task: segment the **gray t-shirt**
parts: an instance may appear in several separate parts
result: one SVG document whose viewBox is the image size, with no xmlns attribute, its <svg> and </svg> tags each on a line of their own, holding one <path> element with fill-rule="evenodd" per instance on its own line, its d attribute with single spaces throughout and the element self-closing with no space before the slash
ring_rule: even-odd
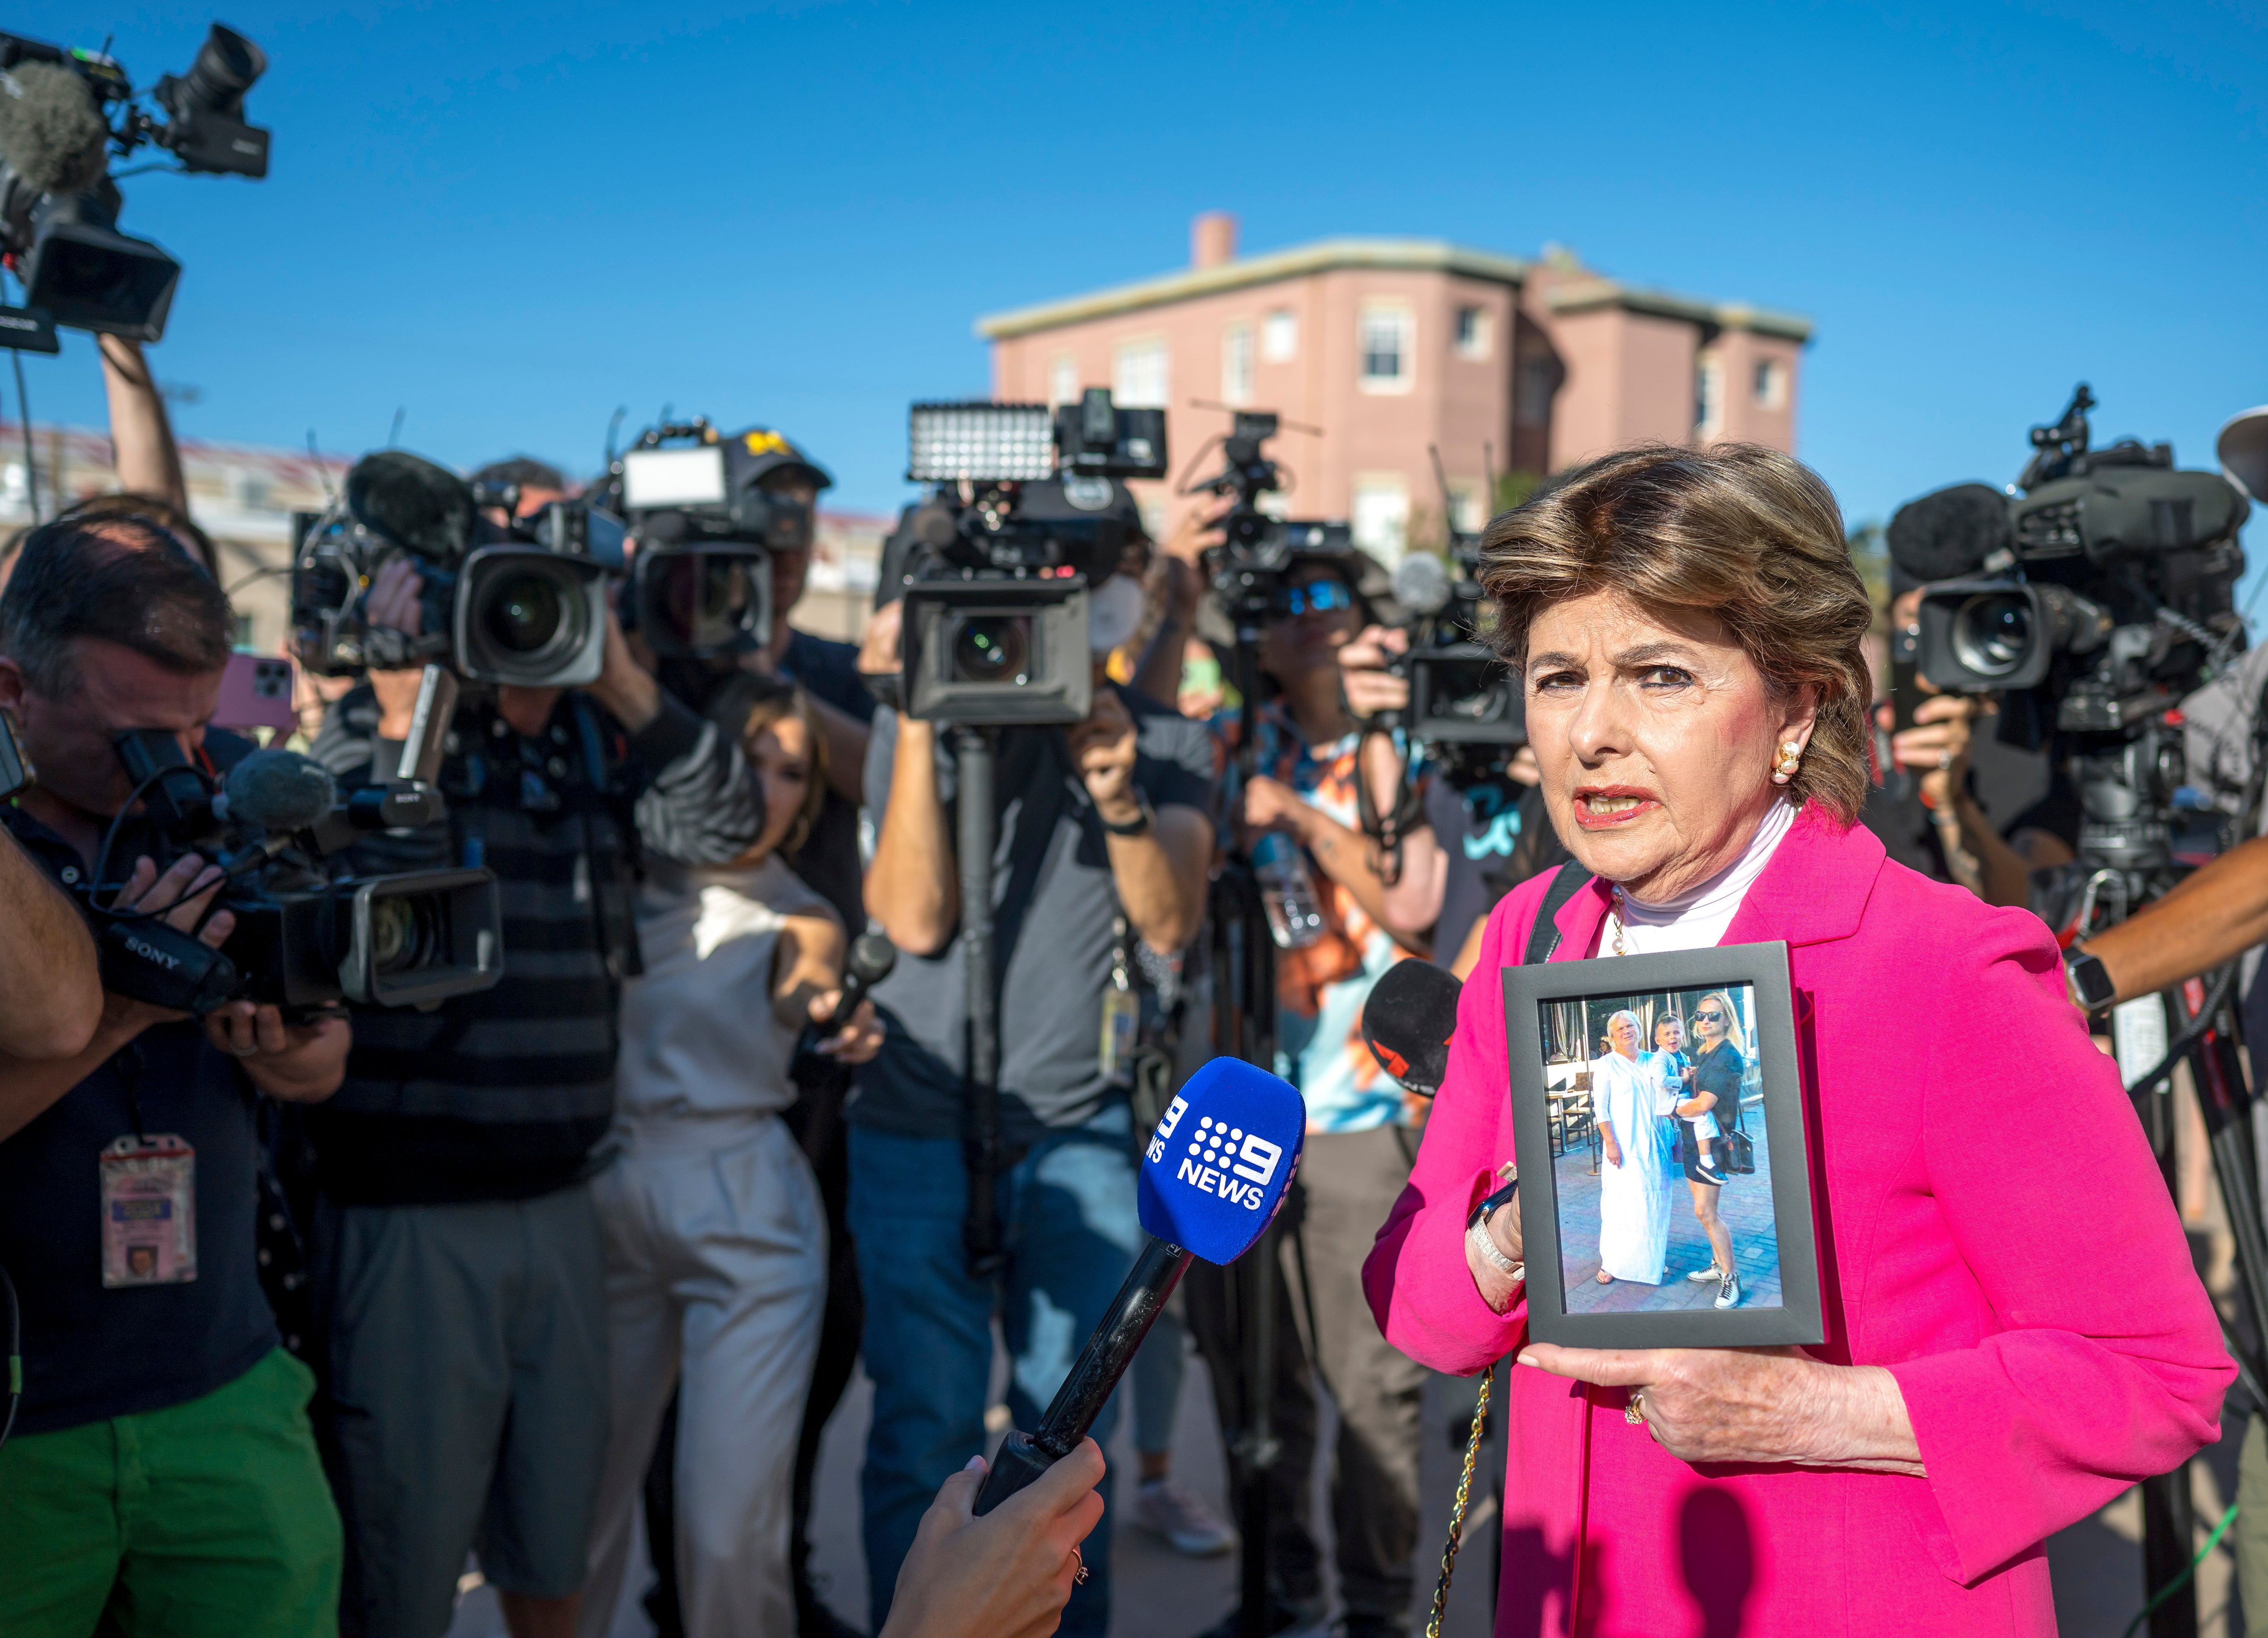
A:
<svg viewBox="0 0 2268 1638">
<path fill-rule="evenodd" d="M 1000 975 L 1000 1104 L 1004 1133 L 1010 1143 L 1027 1142 L 1044 1129 L 1075 1125 L 1096 1114 L 1108 1096 L 1100 1063 L 1101 998 L 1109 978 L 1117 905 L 1101 823 L 1071 763 L 1062 729 L 1020 728 L 998 733 L 994 788 L 1002 810 L 995 865 L 995 956 Z M 873 992 L 887 1033 L 881 1053 L 859 1071 L 847 1119 L 907 1137 L 960 1137 L 963 1128 L 967 1007 L 965 958 L 959 933 L 934 956 L 902 954 L 892 976 Z M 1137 729 L 1136 783 L 1157 809 L 1178 805 L 1210 814 L 1214 766 L 1211 742 L 1204 727 L 1121 689 Z M 865 799 L 879 835 L 888 801 L 899 718 L 887 710 L 875 716 L 865 771 Z M 939 732 L 939 782 L 951 826 L 957 785 L 948 734 Z"/>
</svg>

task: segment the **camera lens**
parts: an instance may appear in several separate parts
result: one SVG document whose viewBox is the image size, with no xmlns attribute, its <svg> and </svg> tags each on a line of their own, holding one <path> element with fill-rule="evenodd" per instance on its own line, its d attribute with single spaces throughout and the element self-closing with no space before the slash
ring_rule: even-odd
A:
<svg viewBox="0 0 2268 1638">
<path fill-rule="evenodd" d="M 1450 660 L 1439 662 L 1429 691 L 1432 713 L 1478 725 L 1497 723 L 1506 717 L 1511 698 L 1508 679 L 1499 666 L 1490 660 Z"/>
<path fill-rule="evenodd" d="M 493 587 L 483 608 L 482 623 L 489 637 L 498 647 L 516 654 L 533 654 L 544 649 L 558 638 L 568 608 L 555 579 L 538 573 L 521 571 L 501 579 Z"/>
<path fill-rule="evenodd" d="M 2018 591 L 1977 594 L 1962 604 L 1952 620 L 1951 635 L 1955 654 L 1962 665 L 1979 676 L 1995 678 L 2014 674 L 2024 665 L 2034 642 L 2034 616 L 2029 600 Z"/>
<path fill-rule="evenodd" d="M 444 948 L 444 915 L 440 901 L 432 895 L 418 894 L 374 898 L 371 904 L 372 968 L 378 975 L 389 977 L 426 967 L 438 959 Z"/>
<path fill-rule="evenodd" d="M 750 604 L 747 567 L 742 559 L 701 554 L 666 558 L 655 565 L 661 580 L 657 610 L 665 638 L 687 648 L 705 648 L 730 641 L 738 632 Z"/>
<path fill-rule="evenodd" d="M 1030 616 L 973 615 L 962 617 L 955 631 L 951 649 L 954 675 L 958 681 L 983 683 L 1021 683 L 1027 681 L 1032 651 L 1032 620 Z"/>
</svg>

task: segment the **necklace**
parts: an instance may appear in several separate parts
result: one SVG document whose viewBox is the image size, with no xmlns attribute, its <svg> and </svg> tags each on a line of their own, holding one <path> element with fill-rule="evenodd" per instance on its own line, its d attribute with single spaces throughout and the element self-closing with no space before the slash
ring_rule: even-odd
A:
<svg viewBox="0 0 2268 1638">
<path fill-rule="evenodd" d="M 1615 956 L 1627 956 L 1624 941 L 1625 925 L 1624 911 L 1624 896 L 1622 889 L 1617 885 L 1612 889 L 1611 927 L 1609 942 Z"/>
</svg>

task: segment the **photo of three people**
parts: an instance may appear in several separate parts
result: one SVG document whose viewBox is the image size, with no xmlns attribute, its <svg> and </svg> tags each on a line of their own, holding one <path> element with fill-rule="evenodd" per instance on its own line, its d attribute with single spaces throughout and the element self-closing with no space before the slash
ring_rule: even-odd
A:
<svg viewBox="0 0 2268 1638">
<path fill-rule="evenodd" d="M 1756 1040 L 1755 987 L 1734 983 L 1719 988 L 1550 1001 L 1541 1007 L 1562 1277 L 1568 1314 L 1780 1307 L 1779 1257 Z"/>
</svg>

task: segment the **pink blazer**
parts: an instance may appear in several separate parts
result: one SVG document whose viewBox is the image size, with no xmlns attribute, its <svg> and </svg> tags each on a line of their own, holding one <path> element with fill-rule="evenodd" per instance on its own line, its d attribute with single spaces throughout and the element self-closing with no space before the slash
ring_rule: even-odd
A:
<svg viewBox="0 0 2268 1638">
<path fill-rule="evenodd" d="M 2111 1060 L 2095 1048 L 2064 994 L 2056 948 L 2039 921 L 1895 866 L 1865 828 L 1840 831 L 1815 808 L 1801 816 L 1747 897 L 1723 942 L 1786 941 L 1791 947 L 1829 1335 L 1822 1358 L 1889 1367 L 1903 1389 L 1928 1477 L 1767 1466 L 1688 1466 L 1624 1419 L 1622 1390 L 1594 1389 L 1581 1627 L 1592 1634 L 2050 1634 L 2056 1629 L 2043 1538 L 2216 1439 L 2222 1393 L 2235 1375 L 2169 1196 Z M 1523 1345 L 1526 1307 L 1495 1316 L 1475 1290 L 1462 1245 L 1468 1216 L 1514 1152 L 1499 970 L 1520 960 L 1548 877 L 1515 889 L 1491 915 L 1418 1162 L 1365 1267 L 1366 1288 L 1385 1337 L 1418 1361 L 1470 1375 Z M 1579 1383 L 1513 1366 L 1506 1398 L 1510 1435 L 1498 1638 L 1567 1632 L 1586 1403 Z M 1595 882 L 1559 911 L 1560 961 L 1593 949 L 1608 896 Z"/>
</svg>

